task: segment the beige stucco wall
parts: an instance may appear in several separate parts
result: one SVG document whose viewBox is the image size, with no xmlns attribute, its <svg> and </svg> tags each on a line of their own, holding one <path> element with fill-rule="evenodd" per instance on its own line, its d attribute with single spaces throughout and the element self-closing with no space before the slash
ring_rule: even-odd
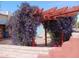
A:
<svg viewBox="0 0 79 59">
<path fill-rule="evenodd" d="M 0 20 L 3 19 L 8 20 L 8 15 L 4 15 L 0 14 Z"/>
</svg>

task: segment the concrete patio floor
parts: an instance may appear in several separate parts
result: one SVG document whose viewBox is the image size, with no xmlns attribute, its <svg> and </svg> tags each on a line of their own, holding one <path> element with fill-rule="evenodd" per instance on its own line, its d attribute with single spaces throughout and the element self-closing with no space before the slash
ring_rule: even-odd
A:
<svg viewBox="0 0 79 59">
<path fill-rule="evenodd" d="M 11 57 L 15 57 L 15 58 L 19 57 L 23 57 L 28 58 L 26 57 L 32 58 L 30 57 L 35 58 L 79 58 L 79 46 L 78 48 L 79 44 L 79 33 L 72 33 L 72 36 L 69 41 L 63 43 L 62 47 L 26 47 L 28 46 L 25 47 L 21 46 L 17 46 L 11 45 L 11 40 L 9 40 L 5 39 L 5 40 L 0 42 L 0 57 L 4 58 L 9 57 L 7 58 Z M 40 42 L 43 44 L 44 44 L 44 41 Z M 42 40 L 41 38 L 40 40 Z"/>
</svg>

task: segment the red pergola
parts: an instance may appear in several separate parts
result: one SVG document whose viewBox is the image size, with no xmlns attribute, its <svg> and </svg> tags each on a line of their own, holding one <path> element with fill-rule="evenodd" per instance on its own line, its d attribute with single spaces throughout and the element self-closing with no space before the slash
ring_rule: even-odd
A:
<svg viewBox="0 0 79 59">
<path fill-rule="evenodd" d="M 65 7 L 58 9 L 56 8 L 58 7 L 55 7 L 45 11 L 42 10 L 44 9 L 37 9 L 34 14 L 37 13 L 42 14 L 42 16 L 43 20 L 40 21 L 44 22 L 45 21 L 56 20 L 57 17 L 65 17 L 72 16 L 76 16 L 79 11 L 79 6 L 74 6 L 72 7 Z M 45 46 L 47 46 L 47 30 L 45 28 Z M 61 39 L 61 43 L 63 43 L 63 34 L 62 32 Z M 33 42 L 34 43 L 34 39 Z M 34 46 L 34 44 L 32 45 Z"/>
</svg>

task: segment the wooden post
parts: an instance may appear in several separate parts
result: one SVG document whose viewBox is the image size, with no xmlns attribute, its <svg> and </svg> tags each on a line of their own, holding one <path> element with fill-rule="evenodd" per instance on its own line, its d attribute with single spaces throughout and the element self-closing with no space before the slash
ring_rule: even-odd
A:
<svg viewBox="0 0 79 59">
<path fill-rule="evenodd" d="M 45 28 L 45 46 L 47 46 L 47 30 Z"/>
<path fill-rule="evenodd" d="M 62 46 L 64 39 L 64 34 L 62 30 L 61 35 L 61 41 L 60 46 Z"/>
<path fill-rule="evenodd" d="M 35 40 L 34 36 L 32 40 L 32 45 L 33 47 L 36 46 Z"/>
</svg>

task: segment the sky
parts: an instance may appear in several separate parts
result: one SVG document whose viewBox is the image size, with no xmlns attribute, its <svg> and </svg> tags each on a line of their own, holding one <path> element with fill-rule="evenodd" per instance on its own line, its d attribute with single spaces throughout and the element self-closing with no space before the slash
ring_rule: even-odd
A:
<svg viewBox="0 0 79 59">
<path fill-rule="evenodd" d="M 79 6 L 79 1 L 27 1 L 30 5 L 39 6 L 37 7 L 44 8 L 44 10 L 50 9 L 50 8 L 54 7 L 61 8 L 65 6 L 71 7 L 74 6 Z M 0 10 L 12 12 L 12 13 L 16 11 L 18 8 L 18 6 L 24 1 L 0 1 Z M 39 26 L 37 31 L 38 33 L 38 35 L 44 32 L 43 27 L 41 26 Z"/>
<path fill-rule="evenodd" d="M 74 6 L 78 6 L 79 5 L 79 1 L 27 1 L 30 5 L 39 6 L 40 8 L 44 8 L 44 10 L 50 9 L 52 7 L 56 7 L 60 8 L 66 6 L 70 6 L 68 7 Z M 18 5 L 19 5 L 24 1 L 0 1 L 0 10 L 8 11 L 13 12 L 18 9 Z"/>
</svg>

